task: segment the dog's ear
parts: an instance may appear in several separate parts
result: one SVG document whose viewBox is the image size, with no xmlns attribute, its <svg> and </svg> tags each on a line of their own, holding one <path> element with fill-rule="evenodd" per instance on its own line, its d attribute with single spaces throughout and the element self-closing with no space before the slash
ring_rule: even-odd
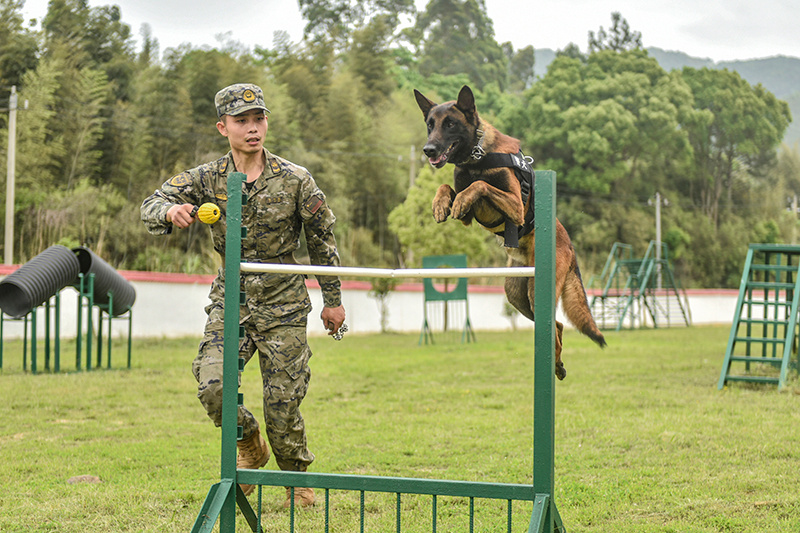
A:
<svg viewBox="0 0 800 533">
<path fill-rule="evenodd" d="M 477 111 L 473 94 L 469 86 L 464 85 L 460 91 L 458 97 L 456 104 L 457 108 L 464 113 L 467 117 L 472 118 L 477 112 Z"/>
<path fill-rule="evenodd" d="M 414 95 L 419 107 L 422 111 L 426 120 L 431 109 L 438 105 L 426 97 L 416 89 L 414 89 Z"/>
</svg>

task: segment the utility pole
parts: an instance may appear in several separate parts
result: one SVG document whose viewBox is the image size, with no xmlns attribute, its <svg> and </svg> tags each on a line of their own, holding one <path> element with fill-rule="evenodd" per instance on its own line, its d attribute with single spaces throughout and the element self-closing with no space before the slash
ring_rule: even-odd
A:
<svg viewBox="0 0 800 533">
<path fill-rule="evenodd" d="M 416 172 L 416 167 L 417 159 L 415 146 L 412 144 L 410 148 L 410 156 L 409 161 L 410 159 L 409 180 L 409 188 L 413 187 L 415 182 Z"/>
<path fill-rule="evenodd" d="M 5 213 L 4 264 L 9 265 L 13 264 L 15 199 L 15 174 L 16 128 L 17 98 L 16 86 L 12 86 L 9 101 L 8 139 L 7 162 L 7 187 Z"/>
<path fill-rule="evenodd" d="M 668 199 L 661 197 L 660 192 L 656 192 L 654 198 L 648 199 L 648 204 L 651 205 L 655 204 L 656 241 L 655 245 L 656 247 L 655 251 L 657 274 L 657 288 L 662 288 L 661 263 L 661 245 L 662 241 L 661 232 L 661 205 L 669 205 Z"/>
</svg>

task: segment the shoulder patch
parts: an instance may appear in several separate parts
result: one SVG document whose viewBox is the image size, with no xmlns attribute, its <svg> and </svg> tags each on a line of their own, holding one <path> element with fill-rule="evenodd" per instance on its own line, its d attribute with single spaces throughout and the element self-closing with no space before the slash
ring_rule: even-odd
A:
<svg viewBox="0 0 800 533">
<path fill-rule="evenodd" d="M 171 186 L 182 188 L 187 186 L 191 184 L 192 180 L 190 175 L 186 173 L 182 173 L 171 178 L 168 182 Z"/>
<path fill-rule="evenodd" d="M 324 197 L 321 195 L 314 195 L 307 199 L 304 205 L 305 209 L 312 214 L 316 214 L 316 213 L 324 203 Z"/>
<path fill-rule="evenodd" d="M 281 167 L 277 160 L 272 159 L 270 162 L 271 169 L 273 173 L 277 173 L 281 172 Z"/>
</svg>

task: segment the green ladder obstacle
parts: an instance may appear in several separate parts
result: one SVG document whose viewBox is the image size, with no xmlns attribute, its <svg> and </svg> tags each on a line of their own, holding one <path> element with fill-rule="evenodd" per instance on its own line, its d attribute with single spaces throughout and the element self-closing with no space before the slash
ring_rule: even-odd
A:
<svg viewBox="0 0 800 533">
<path fill-rule="evenodd" d="M 438 496 L 452 496 L 469 498 L 471 511 L 474 498 L 506 500 L 508 507 L 508 531 L 512 531 L 511 516 L 512 501 L 532 501 L 533 505 L 528 531 L 538 533 L 561 533 L 565 530 L 554 500 L 554 457 L 555 379 L 554 375 L 555 323 L 555 171 L 537 171 L 535 184 L 536 236 L 535 250 L 537 261 L 534 313 L 537 318 L 535 332 L 533 450 L 533 485 L 527 485 L 329 474 L 264 470 L 241 470 L 236 468 L 237 440 L 242 430 L 237 425 L 237 406 L 242 403 L 242 396 L 238 392 L 238 373 L 243 369 L 244 361 L 239 358 L 238 343 L 242 333 L 239 324 L 240 292 L 233 290 L 225 292 L 222 430 L 221 435 L 221 481 L 212 486 L 194 524 L 193 533 L 210 533 L 219 520 L 219 533 L 233 533 L 236 527 L 237 505 L 252 531 L 261 531 L 261 485 L 323 488 L 327 531 L 330 489 L 361 492 L 362 532 L 364 528 L 364 492 L 392 493 L 397 495 L 397 531 L 400 531 L 400 498 L 403 493 L 428 495 L 432 496 L 432 530 L 436 532 L 436 504 Z M 227 280 L 239 280 L 241 269 L 241 239 L 245 228 L 241 228 L 242 184 L 245 174 L 231 173 L 228 179 L 228 193 L 225 267 Z M 253 509 L 239 487 L 239 483 L 259 485 L 257 512 Z M 289 509 L 290 527 L 294 530 L 294 497 Z"/>
<path fill-rule="evenodd" d="M 630 328 L 641 327 L 648 323 L 656 328 L 664 326 L 669 327 L 675 324 L 691 325 L 691 318 L 688 300 L 675 275 L 669 261 L 669 251 L 665 242 L 660 245 L 660 258 L 656 253 L 658 245 L 655 241 L 651 241 L 644 256 L 640 258 L 633 258 L 633 249 L 630 245 L 615 242 L 607 259 L 600 277 L 603 286 L 602 293 L 593 297 L 590 306 L 596 321 L 601 329 L 611 329 L 622 330 L 627 319 Z"/>
<path fill-rule="evenodd" d="M 765 244 L 750 244 L 748 250 L 742 275 L 736 309 L 718 385 L 720 390 L 729 382 L 739 381 L 777 385 L 780 390 L 786 385 L 789 369 L 792 364 L 792 355 L 797 353 L 798 333 L 798 304 L 800 300 L 800 246 Z"/>
</svg>

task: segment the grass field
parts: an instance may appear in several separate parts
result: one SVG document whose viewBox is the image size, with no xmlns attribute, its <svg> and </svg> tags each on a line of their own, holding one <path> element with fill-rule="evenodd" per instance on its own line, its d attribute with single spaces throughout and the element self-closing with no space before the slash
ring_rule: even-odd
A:
<svg viewBox="0 0 800 533">
<path fill-rule="evenodd" d="M 770 387 L 736 385 L 719 392 L 716 387 L 728 334 L 726 326 L 607 333 L 609 347 L 602 351 L 572 330 L 565 332 L 566 381 L 557 383 L 555 501 L 569 533 L 726 532 L 800 532 L 800 385 L 794 376 L 785 393 Z M 31 375 L 21 372 L 21 344 L 7 341 L 0 383 L 0 481 L 0 532 L 189 532 L 210 486 L 219 479 L 219 432 L 206 417 L 197 399 L 190 367 L 198 340 L 153 340 L 135 340 L 132 369 Z M 478 333 L 478 343 L 417 346 L 417 335 L 347 336 L 343 342 L 313 337 L 312 384 L 304 409 L 311 448 L 317 456 L 313 471 L 528 484 L 532 482 L 532 332 Z M 367 495 L 365 531 L 394 532 L 394 496 Z M 359 532 L 358 495 L 334 494 L 331 532 Z M 289 514 L 282 509 L 283 488 L 264 487 L 264 530 L 288 532 Z M 438 531 L 468 532 L 466 501 L 440 498 Z M 430 531 L 430 499 L 409 497 L 404 500 L 404 532 Z M 477 503 L 475 532 L 505 531 L 505 503 Z M 260 386 L 256 364 L 250 364 L 243 378 L 245 401 L 261 420 Z M 297 512 L 296 532 L 323 531 L 320 507 Z M 531 507 L 518 502 L 514 515 L 514 531 L 526 531 Z M 98 475 L 102 483 L 67 484 L 68 478 L 80 475 Z M 113 353 L 122 367 L 124 347 L 120 344 Z M 237 521 L 237 531 L 249 531 L 242 520 Z M 61 350 L 71 355 L 74 349 L 68 342 Z"/>
</svg>

